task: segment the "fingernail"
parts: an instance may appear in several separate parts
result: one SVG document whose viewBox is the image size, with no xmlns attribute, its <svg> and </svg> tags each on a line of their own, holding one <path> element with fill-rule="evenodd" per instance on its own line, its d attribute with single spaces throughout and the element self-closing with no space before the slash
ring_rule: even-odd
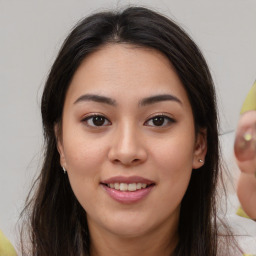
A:
<svg viewBox="0 0 256 256">
<path fill-rule="evenodd" d="M 253 136 L 250 130 L 249 132 L 247 132 L 243 135 L 243 139 L 247 142 L 250 142 L 252 140 Z"/>
<path fill-rule="evenodd" d="M 235 142 L 235 154 L 238 160 L 243 161 L 247 160 L 253 157 L 256 153 L 256 139 L 254 135 L 255 135 L 253 127 L 250 127 L 245 133 L 239 136 L 237 136 L 237 138 Z"/>
</svg>

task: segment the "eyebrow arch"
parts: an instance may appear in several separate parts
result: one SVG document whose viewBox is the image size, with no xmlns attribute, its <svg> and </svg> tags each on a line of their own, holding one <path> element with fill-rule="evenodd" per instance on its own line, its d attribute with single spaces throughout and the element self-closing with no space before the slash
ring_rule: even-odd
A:
<svg viewBox="0 0 256 256">
<path fill-rule="evenodd" d="M 156 95 L 148 97 L 143 99 L 139 102 L 139 106 L 145 106 L 163 101 L 173 101 L 178 103 L 182 105 L 182 102 L 178 98 L 173 95 L 169 94 L 162 94 L 160 95 Z M 85 101 L 93 101 L 95 102 L 107 104 L 113 106 L 117 106 L 117 104 L 115 100 L 108 97 L 94 94 L 85 94 L 81 96 L 73 103 L 75 104 Z"/>
<path fill-rule="evenodd" d="M 139 102 L 139 106 L 145 106 L 151 104 L 157 103 L 163 101 L 174 101 L 182 105 L 182 104 L 181 100 L 174 96 L 175 95 L 167 94 L 160 94 L 162 95 L 157 95 L 148 97 L 144 99 L 143 99 Z"/>
<path fill-rule="evenodd" d="M 91 94 L 86 94 L 84 95 L 83 95 L 77 99 L 74 103 L 75 104 L 80 103 L 78 102 L 88 101 L 92 101 L 100 103 L 104 103 L 112 106 L 116 106 L 117 105 L 115 100 L 112 99 L 108 97 L 99 95 Z"/>
</svg>

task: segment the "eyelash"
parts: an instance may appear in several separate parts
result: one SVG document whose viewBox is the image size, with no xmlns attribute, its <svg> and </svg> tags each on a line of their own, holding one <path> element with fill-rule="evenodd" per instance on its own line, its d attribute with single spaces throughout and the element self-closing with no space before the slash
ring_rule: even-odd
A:
<svg viewBox="0 0 256 256">
<path fill-rule="evenodd" d="M 86 123 L 87 126 L 95 128 L 99 128 L 99 127 L 111 125 L 111 123 L 107 118 L 102 115 L 98 114 L 95 114 L 88 116 L 83 119 L 82 122 Z M 89 123 L 90 119 L 93 123 L 93 118 L 97 118 L 96 117 L 105 119 L 104 120 L 104 124 L 106 121 L 110 124 L 104 125 L 96 125 L 92 124 L 90 125 Z"/>
<path fill-rule="evenodd" d="M 170 125 L 171 124 L 176 122 L 176 120 L 170 117 L 163 114 L 159 114 L 157 115 L 156 115 L 147 120 L 144 124 L 146 124 L 150 122 L 151 121 L 152 123 L 154 119 L 159 118 L 163 118 L 164 120 L 164 125 L 148 125 L 146 126 L 159 127 L 165 127 Z"/>
<path fill-rule="evenodd" d="M 98 128 L 111 125 L 111 123 L 107 118 L 102 115 L 98 114 L 94 114 L 89 116 L 88 116 L 82 120 L 82 122 L 86 123 L 87 126 L 95 128 Z M 157 127 L 163 127 L 168 126 L 172 123 L 175 123 L 176 121 L 176 120 L 170 117 L 163 114 L 159 114 L 150 118 L 144 123 L 146 126 Z M 164 118 L 164 125 L 149 125 L 147 124 L 151 121 L 152 123 L 155 118 Z M 91 120 L 93 122 L 93 118 L 102 118 L 104 121 L 103 125 L 88 124 Z M 107 122 L 109 123 L 104 125 L 105 122 Z"/>
</svg>

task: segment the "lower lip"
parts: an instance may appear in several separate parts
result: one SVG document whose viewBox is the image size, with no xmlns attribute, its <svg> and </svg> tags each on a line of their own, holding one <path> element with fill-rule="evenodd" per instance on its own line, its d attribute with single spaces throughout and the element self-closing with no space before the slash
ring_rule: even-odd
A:
<svg viewBox="0 0 256 256">
<path fill-rule="evenodd" d="M 152 185 L 146 188 L 135 191 L 124 191 L 116 190 L 105 185 L 102 185 L 101 183 L 101 185 L 111 198 L 121 203 L 128 204 L 137 202 L 145 198 L 151 191 L 154 186 Z"/>
</svg>

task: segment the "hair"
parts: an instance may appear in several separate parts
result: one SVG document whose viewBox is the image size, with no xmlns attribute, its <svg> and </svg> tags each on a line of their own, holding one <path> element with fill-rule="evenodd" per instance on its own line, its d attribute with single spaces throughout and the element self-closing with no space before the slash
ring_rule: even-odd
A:
<svg viewBox="0 0 256 256">
<path fill-rule="evenodd" d="M 205 160 L 205 164 L 199 169 L 192 172 L 191 180 L 181 204 L 178 230 L 179 236 L 179 241 L 172 256 L 214 256 L 218 254 L 218 231 L 216 201 L 217 195 L 216 190 L 220 167 L 219 157 L 218 126 L 215 92 L 211 75 L 206 62 L 200 50 L 183 29 L 168 18 L 151 10 L 141 7 L 129 7 L 120 12 L 103 12 L 94 14 L 84 19 L 78 23 L 65 40 L 51 69 L 42 95 L 41 108 L 45 142 L 44 160 L 40 174 L 34 184 L 26 203 L 24 211 L 28 217 L 28 232 L 31 243 L 30 254 L 35 256 L 56 255 L 67 255 L 71 256 L 84 255 L 89 255 L 90 247 L 90 240 L 85 211 L 77 200 L 71 188 L 67 175 L 63 175 L 54 129 L 56 124 L 61 124 L 63 107 L 67 90 L 74 74 L 83 60 L 90 54 L 108 44 L 119 44 L 126 43 L 141 47 L 153 48 L 161 52 L 170 60 L 186 91 L 192 108 L 196 134 L 203 128 L 207 130 L 207 141 L 208 149 Z"/>
</svg>

